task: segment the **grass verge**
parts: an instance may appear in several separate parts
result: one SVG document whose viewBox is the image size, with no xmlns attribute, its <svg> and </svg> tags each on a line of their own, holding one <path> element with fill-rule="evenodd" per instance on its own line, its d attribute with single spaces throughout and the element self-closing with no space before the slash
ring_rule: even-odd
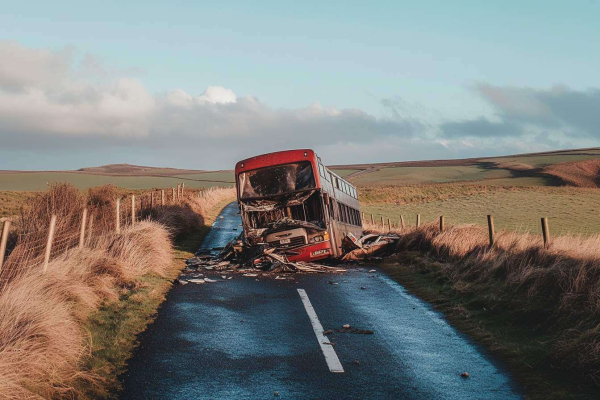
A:
<svg viewBox="0 0 600 400">
<path fill-rule="evenodd" d="M 9 252 L 0 274 L 0 398 L 13 399 L 32 398 L 101 398 L 116 397 L 119 387 L 117 377 L 136 344 L 136 336 L 152 321 L 172 282 L 184 265 L 182 261 L 192 253 L 206 234 L 220 207 L 234 198 L 234 189 L 209 189 L 198 193 L 186 192 L 187 196 L 162 207 L 142 207 L 138 222 L 122 224 L 120 233 L 114 233 L 114 203 L 119 194 L 115 187 L 103 187 L 83 193 L 68 184 L 52 185 L 47 192 L 37 194 L 25 204 L 9 236 Z M 46 268 L 41 269 L 47 225 L 51 215 L 57 216 L 53 250 L 54 254 Z M 85 206 L 95 215 L 93 230 L 88 229 L 84 246 L 77 246 L 82 212 Z"/>
</svg>

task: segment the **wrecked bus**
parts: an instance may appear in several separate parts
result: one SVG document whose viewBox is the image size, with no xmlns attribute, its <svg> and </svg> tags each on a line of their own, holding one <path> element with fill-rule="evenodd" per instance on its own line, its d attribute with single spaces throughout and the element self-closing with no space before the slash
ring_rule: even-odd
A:
<svg viewBox="0 0 600 400">
<path fill-rule="evenodd" d="M 237 196 L 245 238 L 251 244 L 267 243 L 285 253 L 289 261 L 312 261 L 332 257 L 342 257 L 342 240 L 347 233 L 351 233 L 356 237 L 362 236 L 362 224 L 357 191 L 355 187 L 325 167 L 314 151 L 307 149 L 276 152 L 257 156 L 237 162 L 235 169 Z"/>
</svg>

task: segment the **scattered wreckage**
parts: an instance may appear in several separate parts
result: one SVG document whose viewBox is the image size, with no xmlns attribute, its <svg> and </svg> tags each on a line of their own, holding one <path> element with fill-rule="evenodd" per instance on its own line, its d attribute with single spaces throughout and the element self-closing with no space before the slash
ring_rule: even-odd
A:
<svg viewBox="0 0 600 400">
<path fill-rule="evenodd" d="M 261 243 L 249 244 L 243 233 L 230 242 L 217 254 L 211 254 L 209 250 L 200 252 L 186 262 L 190 273 L 194 268 L 198 271 L 202 270 L 217 272 L 236 272 L 250 277 L 257 276 L 257 272 L 277 274 L 305 272 L 303 273 L 333 273 L 346 272 L 345 268 L 320 263 L 301 261 L 290 261 L 288 256 L 295 253 L 292 249 L 274 247 L 267 243 Z M 392 252 L 399 238 L 397 235 L 382 235 L 368 234 L 358 239 L 349 232 L 343 240 L 344 255 L 340 261 L 356 261 L 385 255 Z M 279 225 L 288 222 L 278 221 Z M 232 277 L 222 276 L 224 280 Z M 200 276 L 193 276 L 195 280 Z M 208 278 L 203 278 L 205 282 Z"/>
<path fill-rule="evenodd" d="M 391 234 L 385 235 L 367 234 L 358 239 L 349 232 L 343 239 L 342 246 L 344 253 L 341 259 L 343 261 L 356 261 L 376 257 L 382 257 L 393 252 L 399 239 L 399 235 Z"/>
</svg>

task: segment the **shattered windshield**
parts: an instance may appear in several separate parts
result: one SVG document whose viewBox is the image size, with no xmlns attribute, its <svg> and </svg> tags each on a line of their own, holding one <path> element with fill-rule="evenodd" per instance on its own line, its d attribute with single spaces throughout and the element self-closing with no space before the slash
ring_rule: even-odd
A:
<svg viewBox="0 0 600 400">
<path fill-rule="evenodd" d="M 306 161 L 301 162 L 274 166 L 246 172 L 240 173 L 238 177 L 241 198 L 255 198 L 275 196 L 301 190 L 310 189 L 315 187 L 315 181 L 311 163 Z"/>
</svg>

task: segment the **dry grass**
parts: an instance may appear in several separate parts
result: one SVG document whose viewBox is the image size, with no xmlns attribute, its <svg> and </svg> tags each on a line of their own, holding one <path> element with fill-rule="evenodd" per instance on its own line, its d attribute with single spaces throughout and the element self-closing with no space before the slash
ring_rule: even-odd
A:
<svg viewBox="0 0 600 400">
<path fill-rule="evenodd" d="M 451 226 L 441 233 L 437 224 L 431 223 L 417 229 L 395 230 L 401 237 L 397 251 L 420 251 L 431 255 L 442 262 L 439 273 L 450 281 L 456 291 L 480 295 L 511 313 L 515 315 L 515 319 L 523 321 L 553 338 L 547 345 L 552 347 L 551 363 L 583 372 L 600 384 L 600 252 L 600 235 L 589 237 L 564 236 L 554 238 L 548 248 L 544 248 L 541 237 L 511 232 L 498 232 L 494 246 L 490 249 L 487 229 L 473 225 Z M 376 227 L 366 226 L 370 230 Z"/>
<path fill-rule="evenodd" d="M 189 197 L 174 205 L 141 213 L 160 222 L 142 221 L 132 226 L 124 226 L 120 234 L 114 233 L 114 201 L 118 192 L 113 186 L 96 189 L 84 194 L 68 185 L 55 185 L 47 192 L 33 198 L 16 223 L 10 255 L 6 267 L 0 273 L 3 283 L 0 287 L 0 398 L 14 399 L 35 398 L 79 398 L 91 393 L 103 393 L 89 388 L 103 386 L 103 374 L 85 365 L 92 352 L 91 334 L 88 328 L 88 319 L 104 305 L 119 302 L 122 295 L 142 284 L 142 278 L 149 276 L 164 276 L 172 265 L 173 255 L 171 241 L 173 234 L 196 228 L 203 220 L 202 214 L 212 206 L 234 195 L 231 189 L 221 191 L 214 189 L 200 195 L 190 192 Z M 43 250 L 31 245 L 45 241 L 48 223 L 52 214 L 58 215 L 57 238 L 66 243 L 52 259 L 45 274 L 41 273 L 39 256 Z M 96 216 L 94 233 L 83 249 L 75 247 L 82 209 L 86 205 Z M 131 346 L 134 341 L 124 340 Z"/>
<path fill-rule="evenodd" d="M 591 160 L 558 164 L 549 166 L 544 169 L 544 173 L 560 178 L 564 182 L 568 185 L 580 187 L 591 187 L 595 188 L 600 187 L 600 159 L 593 159 Z"/>
</svg>

